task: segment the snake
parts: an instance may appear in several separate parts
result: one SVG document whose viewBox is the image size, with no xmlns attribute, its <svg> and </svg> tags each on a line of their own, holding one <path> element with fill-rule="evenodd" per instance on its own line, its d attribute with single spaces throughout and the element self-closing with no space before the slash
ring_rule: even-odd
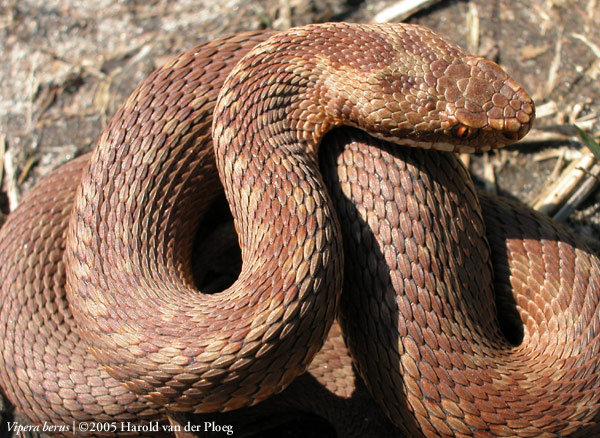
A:
<svg viewBox="0 0 600 438">
<path fill-rule="evenodd" d="M 534 120 L 534 105 L 527 93 L 494 62 L 472 55 L 425 27 L 408 24 L 377 25 L 329 23 L 293 28 L 284 32 L 250 32 L 206 42 L 180 55 L 150 75 L 119 109 L 91 153 L 59 168 L 32 190 L 0 229 L 0 282 L 3 294 L 0 315 L 1 386 L 13 404 L 31 423 L 60 425 L 176 423 L 181 416 L 233 414 L 279 403 L 295 404 L 312 385 L 354 405 L 358 422 L 368 414 L 378 418 L 366 428 L 378 436 L 587 436 L 597 430 L 599 413 L 598 368 L 599 259 L 562 227 L 514 203 L 475 193 L 465 170 L 449 152 L 480 152 L 512 144 L 526 134 Z M 241 256 L 239 275 L 230 286 L 211 294 L 199 292 L 193 264 L 194 242 L 223 192 L 231 212 Z M 334 152 L 324 173 L 340 187 L 328 186 L 319 167 L 319 153 Z M 90 435 L 142 434 L 137 431 L 91 430 Z M 338 155 L 328 143 L 342 142 Z M 73 428 L 55 434 L 72 436 Z M 510 315 L 504 324 L 497 315 Z"/>
</svg>

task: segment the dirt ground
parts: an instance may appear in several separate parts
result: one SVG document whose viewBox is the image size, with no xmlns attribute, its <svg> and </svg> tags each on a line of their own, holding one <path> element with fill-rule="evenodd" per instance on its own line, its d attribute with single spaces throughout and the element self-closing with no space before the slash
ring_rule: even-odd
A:
<svg viewBox="0 0 600 438">
<path fill-rule="evenodd" d="M 139 82 L 173 55 L 201 41 L 236 31 L 264 28 L 283 29 L 293 25 L 334 20 L 369 22 L 396 0 L 175 0 L 132 1 L 102 0 L 83 2 L 76 0 L 4 0 L 0 5 L 0 45 L 4 62 L 0 63 L 0 216 L 16 207 L 22 194 L 31 188 L 42 175 L 91 148 L 105 125 L 120 104 Z M 533 139 L 506 150 L 473 157 L 470 167 L 478 185 L 529 203 L 573 160 L 581 156 L 582 148 L 573 126 L 574 122 L 592 135 L 600 136 L 600 0 L 449 0 L 435 2 L 407 20 L 429 26 L 473 52 L 496 60 L 533 96 L 538 110 Z M 595 249 L 600 249 L 600 191 L 595 190 L 567 220 Z"/>
</svg>

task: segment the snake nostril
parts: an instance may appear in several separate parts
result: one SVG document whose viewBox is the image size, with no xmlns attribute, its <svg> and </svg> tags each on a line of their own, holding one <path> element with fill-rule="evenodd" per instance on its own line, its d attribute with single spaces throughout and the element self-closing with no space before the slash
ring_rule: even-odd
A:
<svg viewBox="0 0 600 438">
<path fill-rule="evenodd" d="M 502 134 L 506 139 L 510 141 L 514 141 L 518 139 L 518 134 L 514 132 L 510 132 L 506 131 L 508 132 L 503 132 L 503 134 Z"/>
</svg>

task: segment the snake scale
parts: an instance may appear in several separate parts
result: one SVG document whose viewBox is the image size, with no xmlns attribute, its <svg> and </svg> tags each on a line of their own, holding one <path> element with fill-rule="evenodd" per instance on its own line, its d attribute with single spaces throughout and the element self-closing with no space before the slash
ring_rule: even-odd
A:
<svg viewBox="0 0 600 438">
<path fill-rule="evenodd" d="M 471 55 L 426 28 L 409 24 L 369 25 L 330 23 L 291 29 L 282 33 L 246 33 L 205 43 L 173 59 L 143 82 L 115 115 L 91 154 L 60 167 L 32 190 L 0 229 L 1 351 L 0 382 L 10 400 L 32 423 L 68 424 L 93 421 L 164 422 L 201 414 L 234 422 L 243 415 L 260 415 L 261 410 L 310 409 L 330 419 L 341 436 L 594 436 L 600 416 L 598 381 L 600 265 L 598 258 L 561 227 L 513 202 L 476 193 L 464 168 L 449 152 L 478 152 L 511 144 L 525 135 L 534 119 L 533 102 L 522 88 L 493 62 Z M 235 225 L 242 260 L 234 283 L 215 294 L 198 293 L 199 275 L 189 260 L 224 189 Z M 340 326 L 332 325 L 339 309 Z"/>
</svg>

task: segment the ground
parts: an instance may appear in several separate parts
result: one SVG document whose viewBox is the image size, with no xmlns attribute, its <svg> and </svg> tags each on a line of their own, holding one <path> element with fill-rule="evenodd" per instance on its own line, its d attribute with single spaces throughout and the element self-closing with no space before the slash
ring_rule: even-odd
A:
<svg viewBox="0 0 600 438">
<path fill-rule="evenodd" d="M 74 0 L 6 0 L 0 4 L 0 46 L 5 60 L 0 66 L 0 217 L 16 207 L 20 198 L 42 175 L 91 148 L 105 125 L 120 104 L 139 82 L 174 54 L 201 41 L 236 31 L 271 27 L 282 29 L 293 25 L 330 20 L 369 22 L 396 0 L 221 0 L 133 1 L 101 0 L 89 2 Z M 539 110 L 532 139 L 506 150 L 472 158 L 470 167 L 478 184 L 531 204 L 570 161 L 581 156 L 582 147 L 573 127 L 574 123 L 597 137 L 600 131 L 600 0 L 465 0 L 435 1 L 408 19 L 431 27 L 473 52 L 496 60 L 532 95 Z M 596 189 L 566 220 L 596 249 L 600 249 L 600 192 Z"/>
</svg>

